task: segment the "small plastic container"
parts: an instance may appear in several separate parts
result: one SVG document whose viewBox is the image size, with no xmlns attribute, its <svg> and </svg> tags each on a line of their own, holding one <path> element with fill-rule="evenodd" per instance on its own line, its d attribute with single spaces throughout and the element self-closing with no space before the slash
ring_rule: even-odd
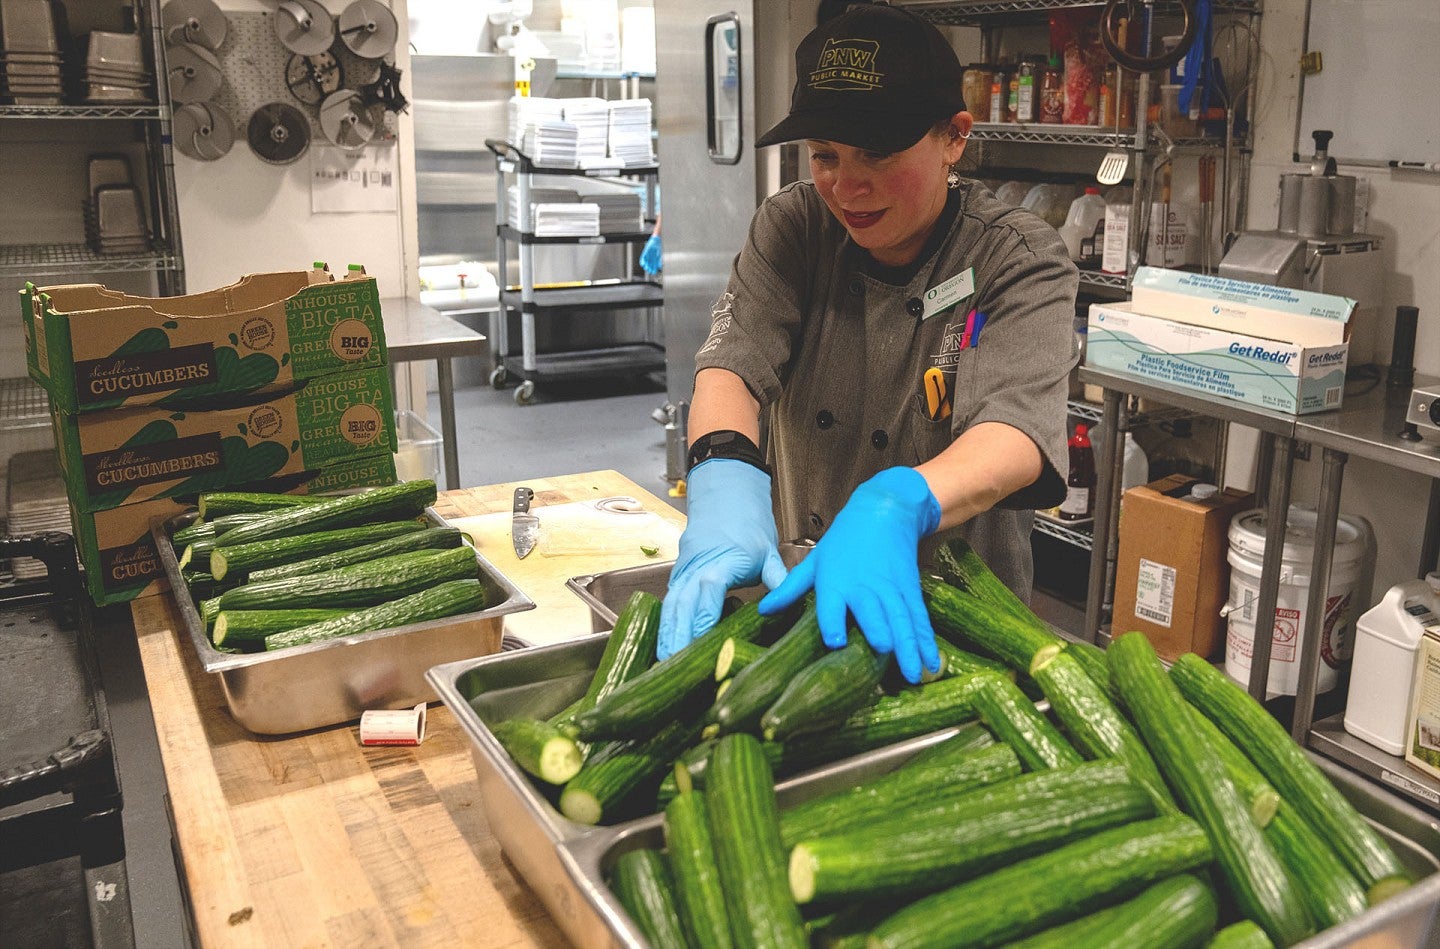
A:
<svg viewBox="0 0 1440 949">
<path fill-rule="evenodd" d="M 1440 598 L 1425 580 L 1415 579 L 1401 582 L 1390 588 L 1382 599 L 1357 621 L 1352 671 L 1344 720 L 1344 729 L 1356 737 L 1393 755 L 1404 754 L 1407 720 L 1412 702 L 1417 654 L 1420 642 L 1428 629 L 1440 630 Z"/>
<path fill-rule="evenodd" d="M 397 479 L 403 481 L 426 479 L 438 481 L 442 466 L 443 436 L 412 411 L 399 409 L 396 413 L 397 449 L 395 459 Z"/>
</svg>

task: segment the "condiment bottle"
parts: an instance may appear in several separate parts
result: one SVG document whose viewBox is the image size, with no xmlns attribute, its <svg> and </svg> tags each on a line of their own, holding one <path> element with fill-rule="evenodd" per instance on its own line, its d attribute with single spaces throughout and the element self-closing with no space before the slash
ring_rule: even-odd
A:
<svg viewBox="0 0 1440 949">
<path fill-rule="evenodd" d="M 1063 84 L 1059 56 L 1052 56 L 1042 76 L 1038 121 L 1042 123 L 1063 124 Z"/>
<path fill-rule="evenodd" d="M 1088 436 L 1088 426 L 1081 423 L 1076 425 L 1075 431 L 1068 443 L 1069 467 L 1066 496 L 1059 509 L 1059 519 L 1075 521 L 1093 517 L 1095 488 L 1097 481 L 1092 444 Z"/>
</svg>

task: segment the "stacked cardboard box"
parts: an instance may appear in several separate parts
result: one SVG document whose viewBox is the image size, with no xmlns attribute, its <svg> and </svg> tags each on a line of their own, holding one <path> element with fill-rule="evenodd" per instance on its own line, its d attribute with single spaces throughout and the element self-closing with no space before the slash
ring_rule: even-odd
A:
<svg viewBox="0 0 1440 949">
<path fill-rule="evenodd" d="M 393 400 L 377 288 L 360 268 L 338 281 L 319 265 L 315 270 L 251 275 L 228 287 L 183 297 L 141 299 L 94 285 L 27 287 L 22 295 L 29 372 L 49 394 L 52 422 L 89 592 L 97 604 L 119 602 L 165 590 L 163 571 L 150 533 L 151 521 L 178 515 L 202 490 L 233 489 L 310 493 L 393 483 L 395 440 Z"/>
</svg>

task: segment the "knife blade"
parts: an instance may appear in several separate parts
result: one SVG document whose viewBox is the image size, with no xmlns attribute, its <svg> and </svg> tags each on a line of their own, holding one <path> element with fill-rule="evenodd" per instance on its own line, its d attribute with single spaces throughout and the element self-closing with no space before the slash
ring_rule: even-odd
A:
<svg viewBox="0 0 1440 949">
<path fill-rule="evenodd" d="M 533 489 L 523 486 L 516 488 L 514 495 L 512 517 L 512 545 L 518 558 L 523 559 L 533 550 L 537 543 L 539 530 L 539 518 L 528 510 L 534 495 Z"/>
</svg>

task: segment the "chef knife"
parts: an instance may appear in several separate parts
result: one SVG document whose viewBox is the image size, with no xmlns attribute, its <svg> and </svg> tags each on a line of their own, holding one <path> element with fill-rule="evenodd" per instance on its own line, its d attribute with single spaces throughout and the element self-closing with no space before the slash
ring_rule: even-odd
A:
<svg viewBox="0 0 1440 949">
<path fill-rule="evenodd" d="M 533 490 L 522 485 L 515 490 L 512 517 L 512 544 L 518 558 L 523 559 L 533 550 L 538 540 L 539 526 L 539 519 L 529 511 L 530 503 L 534 496 Z"/>
</svg>

